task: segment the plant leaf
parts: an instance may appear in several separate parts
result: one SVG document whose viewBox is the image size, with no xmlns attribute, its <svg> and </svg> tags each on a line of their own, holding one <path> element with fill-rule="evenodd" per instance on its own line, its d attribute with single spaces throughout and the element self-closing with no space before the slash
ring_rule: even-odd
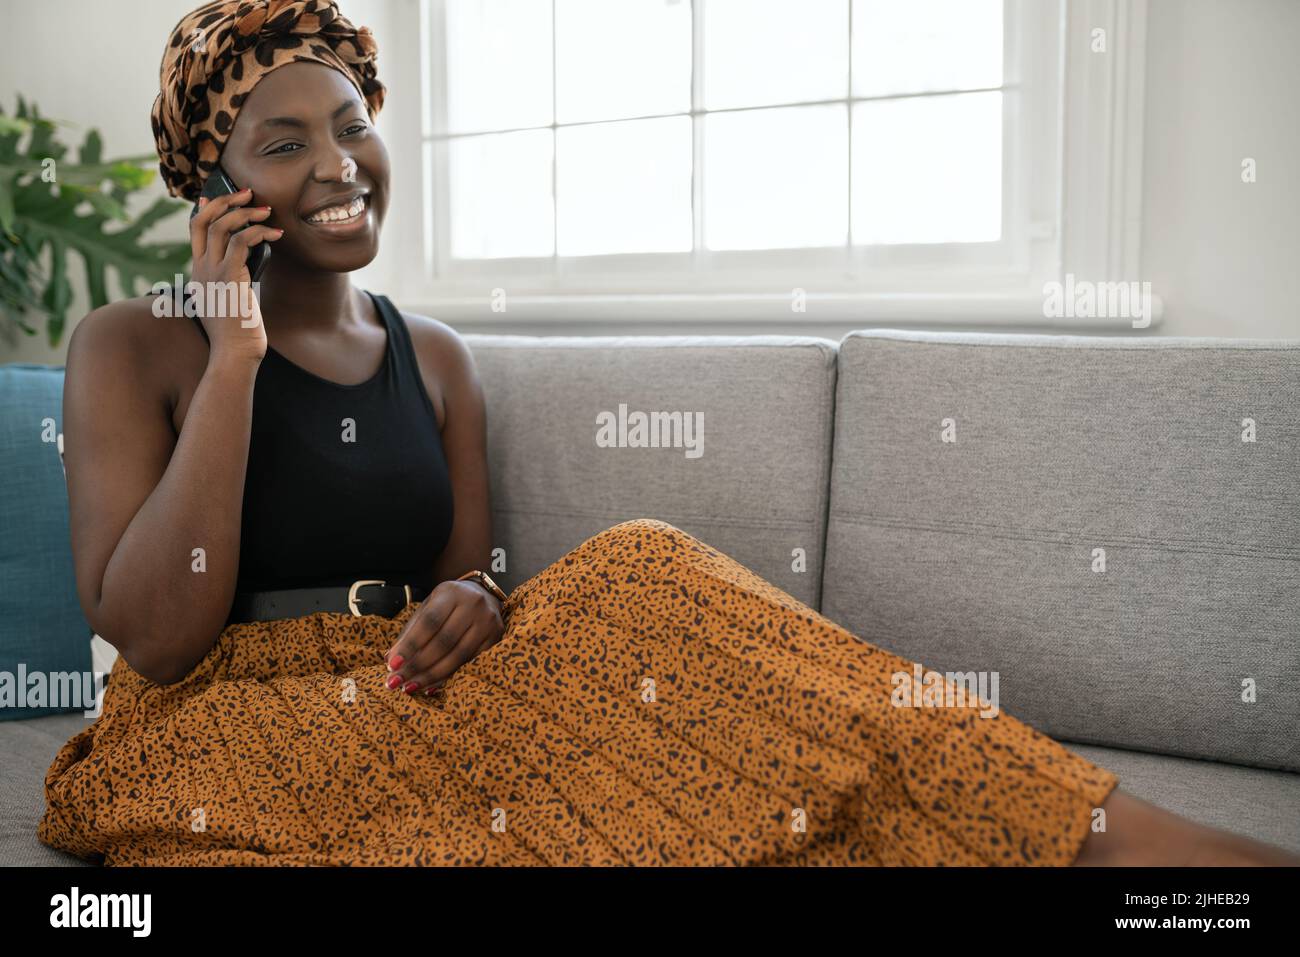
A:
<svg viewBox="0 0 1300 957">
<path fill-rule="evenodd" d="M 69 254 L 76 253 L 84 263 L 86 288 L 93 308 L 108 303 L 108 273 L 115 272 L 124 293 L 135 294 L 142 283 L 172 282 L 190 263 L 189 241 L 144 243 L 141 236 L 160 221 L 188 207 L 187 203 L 159 197 L 139 217 L 131 218 L 127 204 L 132 194 L 154 181 L 156 159 L 153 155 L 104 160 L 101 134 L 88 130 L 75 158 L 64 160 L 68 148 L 56 138 L 62 124 L 40 117 L 39 109 L 19 96 L 16 114 L 0 122 L 0 262 L 0 333 L 9 336 L 16 328 L 31 335 L 35 332 L 23 317 L 28 312 L 45 312 L 47 339 L 55 347 L 63 335 L 67 312 L 75 297 L 68 266 Z M 55 159 L 57 184 L 41 180 L 42 161 Z M 42 257 L 48 252 L 49 272 L 42 267 Z"/>
<path fill-rule="evenodd" d="M 79 152 L 79 164 L 84 165 L 97 165 L 101 162 L 102 150 L 102 140 L 97 130 L 91 128 L 88 132 Z"/>
<path fill-rule="evenodd" d="M 51 269 L 48 283 L 42 297 L 42 303 L 50 317 L 47 329 L 50 347 L 56 346 L 61 336 L 66 316 L 66 311 L 72 301 L 72 290 L 67 278 L 66 244 L 56 239 L 50 242 L 51 258 Z"/>
</svg>

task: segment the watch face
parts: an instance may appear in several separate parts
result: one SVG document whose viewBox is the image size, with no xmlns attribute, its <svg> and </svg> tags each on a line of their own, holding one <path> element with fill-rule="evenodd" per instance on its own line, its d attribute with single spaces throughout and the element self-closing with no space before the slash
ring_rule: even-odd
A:
<svg viewBox="0 0 1300 957">
<path fill-rule="evenodd" d="M 484 572 L 477 570 L 463 575 L 461 580 L 472 580 L 476 581 L 501 601 L 504 602 L 506 598 L 504 591 Z"/>
<path fill-rule="evenodd" d="M 480 571 L 480 577 L 489 590 L 493 592 L 501 601 L 505 600 L 504 592 L 491 577 Z"/>
</svg>

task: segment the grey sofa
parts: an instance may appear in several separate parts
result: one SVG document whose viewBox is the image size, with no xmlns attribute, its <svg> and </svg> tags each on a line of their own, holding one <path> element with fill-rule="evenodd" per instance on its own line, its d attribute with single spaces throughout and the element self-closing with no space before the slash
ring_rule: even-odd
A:
<svg viewBox="0 0 1300 957">
<path fill-rule="evenodd" d="M 1130 792 L 1186 816 L 1300 852 L 1300 342 L 951 334 L 863 331 L 841 341 L 775 336 L 550 338 L 469 336 L 487 395 L 494 530 L 506 564 L 499 578 L 511 588 L 601 529 L 638 516 L 662 519 L 717 547 L 864 639 L 936 670 L 998 672 L 1000 707 L 1117 774 Z M 59 745 L 87 721 L 74 715 L 1 723 L 0 863 L 75 863 L 35 842 L 44 773 Z M 701 455 L 679 445 L 609 447 L 597 442 L 597 416 L 638 412 L 694 413 Z"/>
</svg>

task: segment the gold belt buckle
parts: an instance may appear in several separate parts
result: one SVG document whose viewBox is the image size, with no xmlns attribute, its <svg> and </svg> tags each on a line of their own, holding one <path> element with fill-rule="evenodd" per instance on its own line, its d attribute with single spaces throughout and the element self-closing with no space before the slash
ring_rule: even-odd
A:
<svg viewBox="0 0 1300 957">
<path fill-rule="evenodd" d="M 356 602 L 358 588 L 370 585 L 386 586 L 386 581 L 378 580 L 358 580 L 353 582 L 349 588 L 348 597 L 348 608 L 354 616 L 361 617 L 362 613 L 358 610 Z M 409 584 L 403 586 L 407 604 L 411 603 L 411 590 Z"/>
</svg>

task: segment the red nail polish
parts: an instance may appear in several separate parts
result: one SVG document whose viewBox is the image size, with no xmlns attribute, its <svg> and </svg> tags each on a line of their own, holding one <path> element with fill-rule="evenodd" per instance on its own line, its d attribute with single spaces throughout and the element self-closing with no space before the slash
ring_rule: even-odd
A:
<svg viewBox="0 0 1300 957">
<path fill-rule="evenodd" d="M 388 662 L 388 667 L 392 670 L 396 670 L 400 668 L 404 662 L 404 659 L 399 655 L 393 655 Z"/>
<path fill-rule="evenodd" d="M 419 686 L 417 682 L 413 681 L 409 681 L 404 687 L 405 693 L 410 694 L 417 690 Z"/>
<path fill-rule="evenodd" d="M 389 678 L 386 684 L 389 689 L 395 689 L 401 685 L 401 676 L 398 674 L 392 674 Z"/>
</svg>

